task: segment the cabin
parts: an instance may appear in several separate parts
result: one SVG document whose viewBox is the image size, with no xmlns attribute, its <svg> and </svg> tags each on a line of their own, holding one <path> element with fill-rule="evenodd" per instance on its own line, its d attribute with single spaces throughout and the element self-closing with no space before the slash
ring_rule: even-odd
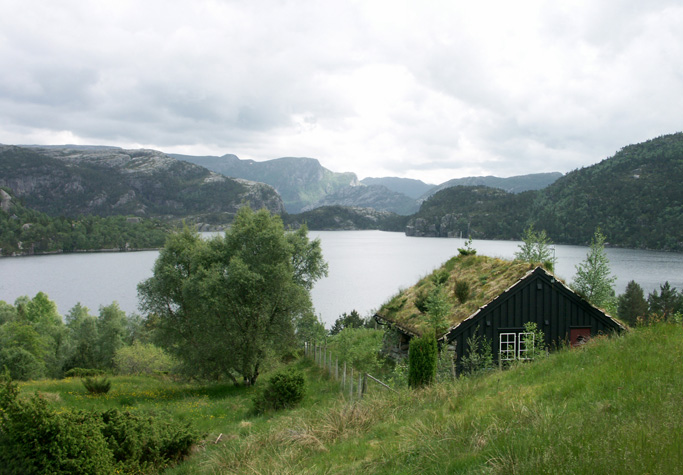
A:
<svg viewBox="0 0 683 475">
<path fill-rule="evenodd" d="M 437 333 L 439 343 L 455 351 L 456 367 L 460 367 L 461 356 L 467 351 L 469 339 L 475 336 L 485 337 L 491 344 L 494 360 L 499 362 L 525 358 L 525 323 L 534 321 L 545 336 L 545 342 L 548 347 L 567 343 L 577 347 L 596 335 L 622 331 L 626 328 L 619 321 L 592 305 L 571 289 L 552 273 L 540 266 L 518 261 L 508 261 L 482 256 L 460 256 L 455 257 L 411 288 L 401 292 L 382 306 L 374 316 L 378 322 L 396 330 L 399 339 L 392 350 L 394 356 L 406 356 L 410 339 L 433 327 L 424 311 L 424 299 L 437 285 L 441 285 L 450 304 L 450 311 Z"/>
</svg>

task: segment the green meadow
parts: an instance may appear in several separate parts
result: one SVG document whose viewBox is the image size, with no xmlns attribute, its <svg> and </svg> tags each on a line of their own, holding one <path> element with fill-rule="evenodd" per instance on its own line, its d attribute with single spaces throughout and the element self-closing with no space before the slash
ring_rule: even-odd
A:
<svg viewBox="0 0 683 475">
<path fill-rule="evenodd" d="M 112 389 L 107 395 L 89 395 L 78 378 L 20 383 L 21 394 L 39 393 L 55 409 L 106 409 L 114 407 L 135 412 L 152 411 L 159 416 L 192 423 L 204 436 L 185 461 L 164 471 L 169 474 L 226 473 L 282 474 L 295 473 L 376 473 L 397 474 L 487 473 L 502 474 L 573 473 L 603 473 L 666 474 L 683 472 L 683 329 L 680 325 L 660 324 L 630 331 L 620 336 L 596 338 L 579 349 L 562 349 L 541 360 L 474 377 L 465 377 L 419 390 L 402 389 L 395 393 L 372 386 L 362 401 L 349 401 L 339 390 L 339 384 L 308 360 L 291 362 L 306 374 L 307 396 L 298 408 L 255 416 L 251 411 L 252 399 L 269 377 L 264 374 L 253 387 L 182 382 L 162 377 L 111 377 Z"/>
</svg>

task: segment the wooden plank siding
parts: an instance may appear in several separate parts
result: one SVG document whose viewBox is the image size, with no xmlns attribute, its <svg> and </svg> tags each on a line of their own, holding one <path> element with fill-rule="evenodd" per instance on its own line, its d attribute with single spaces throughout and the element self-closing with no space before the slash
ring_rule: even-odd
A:
<svg viewBox="0 0 683 475">
<path fill-rule="evenodd" d="M 509 332 L 522 332 L 525 322 L 535 322 L 540 330 L 544 331 L 546 344 L 552 347 L 568 342 L 571 328 L 590 328 L 591 336 L 623 330 L 623 326 L 600 310 L 594 307 L 544 270 L 539 267 L 445 334 L 440 340 L 456 345 L 458 367 L 462 356 L 467 350 L 467 340 L 476 334 L 486 337 L 491 343 L 494 358 L 497 362 L 499 334 Z"/>
</svg>

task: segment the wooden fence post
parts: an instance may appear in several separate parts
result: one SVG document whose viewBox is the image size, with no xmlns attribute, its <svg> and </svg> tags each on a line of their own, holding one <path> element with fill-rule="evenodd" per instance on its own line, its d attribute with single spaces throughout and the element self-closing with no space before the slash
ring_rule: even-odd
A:
<svg viewBox="0 0 683 475">
<path fill-rule="evenodd" d="M 350 381 L 349 398 L 351 402 L 353 399 L 353 388 L 354 384 L 353 371 L 353 367 L 351 367 L 350 372 Z"/>
<path fill-rule="evenodd" d="M 363 393 L 363 378 L 362 373 L 360 376 L 359 374 L 358 393 L 358 398 L 359 400 L 362 399 Z"/>
</svg>

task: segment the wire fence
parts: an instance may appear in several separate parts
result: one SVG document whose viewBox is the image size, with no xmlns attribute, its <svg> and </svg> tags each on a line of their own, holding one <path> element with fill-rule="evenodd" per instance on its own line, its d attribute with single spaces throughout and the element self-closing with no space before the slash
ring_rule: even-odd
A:
<svg viewBox="0 0 683 475">
<path fill-rule="evenodd" d="M 368 384 L 371 383 L 373 387 L 376 387 L 395 392 L 391 387 L 368 373 L 356 370 L 345 362 L 340 363 L 339 358 L 332 353 L 325 345 L 321 345 L 310 343 L 305 343 L 305 356 L 312 359 L 315 363 L 337 381 L 340 383 L 340 390 L 345 397 L 351 402 L 355 399 L 360 400 L 368 391 Z"/>
</svg>

